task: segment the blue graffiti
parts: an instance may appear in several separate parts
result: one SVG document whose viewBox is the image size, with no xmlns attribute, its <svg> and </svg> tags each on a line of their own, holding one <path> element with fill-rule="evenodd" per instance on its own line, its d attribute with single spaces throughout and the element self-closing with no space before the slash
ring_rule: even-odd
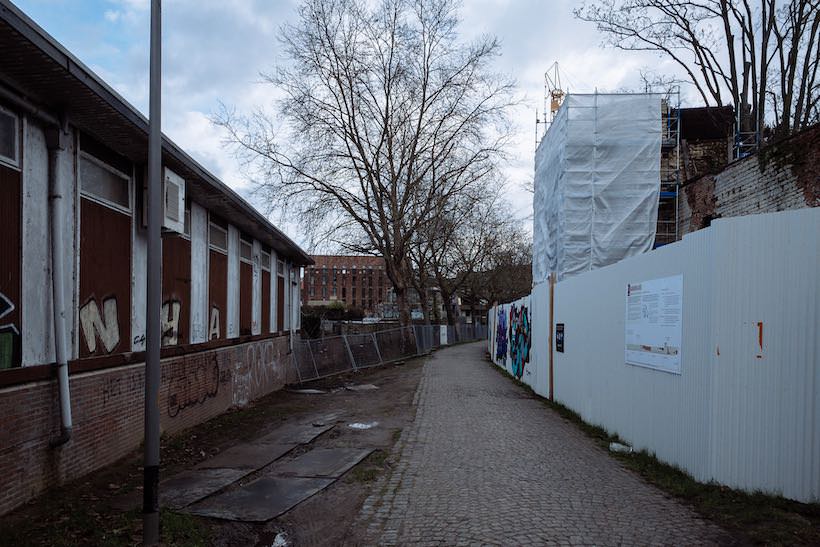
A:
<svg viewBox="0 0 820 547">
<path fill-rule="evenodd" d="M 529 358 L 531 346 L 531 339 L 530 320 L 528 310 L 526 306 L 517 307 L 514 303 L 510 309 L 509 332 L 509 337 L 512 374 L 519 380 L 523 377 L 525 364 L 529 362 Z"/>
<path fill-rule="evenodd" d="M 505 358 L 507 351 L 507 322 L 503 307 L 499 307 L 497 318 L 496 343 L 496 353 L 495 357 L 497 361 Z"/>
</svg>

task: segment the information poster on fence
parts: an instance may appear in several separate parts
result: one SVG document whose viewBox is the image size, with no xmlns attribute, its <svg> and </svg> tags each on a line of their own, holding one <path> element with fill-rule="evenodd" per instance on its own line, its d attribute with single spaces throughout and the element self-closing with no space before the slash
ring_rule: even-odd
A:
<svg viewBox="0 0 820 547">
<path fill-rule="evenodd" d="M 626 291 L 625 358 L 627 364 L 642 366 L 678 374 L 681 373 L 682 303 L 683 275 L 669 277 L 628 284 Z"/>
</svg>

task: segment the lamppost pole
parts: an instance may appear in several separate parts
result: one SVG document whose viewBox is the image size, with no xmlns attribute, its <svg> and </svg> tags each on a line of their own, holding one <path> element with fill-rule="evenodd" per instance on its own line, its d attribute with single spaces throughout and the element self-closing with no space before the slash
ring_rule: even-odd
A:
<svg viewBox="0 0 820 547">
<path fill-rule="evenodd" d="M 150 52 L 149 127 L 148 182 L 148 218 L 146 340 L 144 447 L 143 522 L 143 545 L 155 545 L 159 543 L 159 514 L 158 491 L 160 454 L 159 447 L 159 400 L 161 328 L 160 324 L 161 296 L 162 241 L 161 236 L 162 211 L 161 128 L 161 0 L 151 0 Z"/>
</svg>

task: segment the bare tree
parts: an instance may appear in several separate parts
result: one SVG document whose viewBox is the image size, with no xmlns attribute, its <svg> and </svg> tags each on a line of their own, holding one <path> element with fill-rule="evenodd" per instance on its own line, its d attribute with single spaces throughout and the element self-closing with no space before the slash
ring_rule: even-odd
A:
<svg viewBox="0 0 820 547">
<path fill-rule="evenodd" d="M 656 51 L 674 61 L 681 68 L 707 105 L 732 105 L 740 112 L 744 131 L 763 129 L 769 117 L 777 133 L 787 134 L 817 121 L 820 95 L 817 77 L 819 59 L 818 30 L 820 26 L 820 0 L 791 0 L 784 2 L 776 0 L 592 0 L 574 11 L 578 18 L 594 23 L 606 35 L 608 44 L 621 49 Z"/>
<path fill-rule="evenodd" d="M 289 63 L 262 77 L 283 95 L 278 102 L 278 119 L 260 111 L 241 116 L 225 108 L 215 121 L 225 128 L 270 205 L 284 208 L 308 230 L 327 229 L 323 237 L 335 237 L 347 250 L 382 255 L 395 292 L 403 325 L 410 321 L 407 297 L 412 272 L 407 249 L 422 222 L 441 208 L 441 204 L 479 183 L 493 171 L 509 138 L 507 111 L 512 102 L 512 82 L 492 72 L 488 63 L 500 52 L 496 38 L 485 36 L 467 45 L 458 40 L 456 3 L 451 0 L 305 0 L 299 9 L 299 23 L 284 26 L 281 33 Z"/>
</svg>

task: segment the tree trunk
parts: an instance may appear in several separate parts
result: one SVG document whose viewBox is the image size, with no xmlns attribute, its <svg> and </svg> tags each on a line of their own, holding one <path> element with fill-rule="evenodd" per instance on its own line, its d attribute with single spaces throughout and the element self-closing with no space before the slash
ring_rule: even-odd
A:
<svg viewBox="0 0 820 547">
<path fill-rule="evenodd" d="M 397 287 L 395 289 L 399 314 L 399 322 L 400 326 L 407 326 L 411 325 L 411 316 L 407 294 L 407 287 Z"/>
<path fill-rule="evenodd" d="M 445 310 L 447 317 L 447 321 L 448 325 L 455 325 L 455 317 L 452 309 L 451 302 L 452 294 L 448 291 L 442 288 L 441 292 L 444 303 Z"/>
</svg>

